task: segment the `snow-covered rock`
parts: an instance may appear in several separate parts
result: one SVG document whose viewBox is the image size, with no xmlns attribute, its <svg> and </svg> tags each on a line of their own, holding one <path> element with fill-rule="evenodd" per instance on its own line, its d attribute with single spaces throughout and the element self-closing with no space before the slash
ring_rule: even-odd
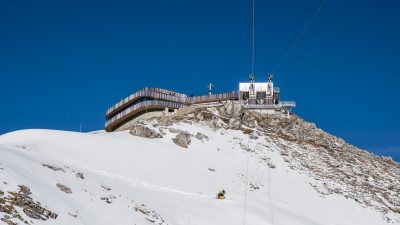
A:
<svg viewBox="0 0 400 225">
<path fill-rule="evenodd" d="M 190 133 L 181 131 L 181 132 L 178 133 L 175 138 L 172 139 L 174 143 L 181 147 L 186 148 L 190 145 L 191 141 Z"/>
<path fill-rule="evenodd" d="M 371 225 L 400 224 L 400 165 L 389 158 L 377 156 L 350 145 L 341 139 L 326 133 L 295 115 L 288 116 L 284 114 L 269 115 L 239 110 L 234 104 L 215 108 L 187 108 L 173 115 L 151 118 L 151 122 L 141 121 L 141 125 L 163 135 L 159 138 L 152 139 L 145 135 L 133 136 L 127 131 L 108 133 L 103 132 L 83 133 L 49 130 L 22 130 L 0 136 L 0 217 L 3 223 L 10 224 L 14 223 L 76 225 L 128 224 L 147 225 L 155 224 L 166 225 L 213 225 L 256 224 L 301 225 Z M 172 140 L 177 136 L 176 131 L 193 138 L 185 151 Z M 26 205 L 10 200 L 12 193 L 19 193 L 32 204 Z M 226 190 L 226 200 L 215 199 L 215 195 L 222 189 Z"/>
<path fill-rule="evenodd" d="M 130 134 L 131 134 L 135 136 L 143 137 L 148 138 L 162 138 L 163 136 L 163 135 L 153 129 L 150 128 L 140 124 L 134 124 L 130 130 Z"/>
</svg>

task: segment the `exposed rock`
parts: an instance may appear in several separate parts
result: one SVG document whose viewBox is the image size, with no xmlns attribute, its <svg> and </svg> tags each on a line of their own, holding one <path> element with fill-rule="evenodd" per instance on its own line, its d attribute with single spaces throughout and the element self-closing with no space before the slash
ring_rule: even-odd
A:
<svg viewBox="0 0 400 225">
<path fill-rule="evenodd" d="M 79 216 L 77 214 L 67 213 L 72 217 L 77 218 Z"/>
<path fill-rule="evenodd" d="M 230 101 L 231 102 L 227 102 L 224 106 L 218 108 L 219 112 L 220 115 L 229 118 L 233 118 L 239 120 L 241 120 L 242 116 L 243 116 L 244 110 L 243 106 L 239 103 L 238 102 Z"/>
<path fill-rule="evenodd" d="M 167 224 L 163 218 L 155 211 L 148 208 L 147 207 L 146 205 L 142 204 L 138 205 L 136 205 L 133 207 L 135 211 L 142 214 L 146 216 L 145 219 L 152 223 L 160 225 L 167 225 Z"/>
<path fill-rule="evenodd" d="M 31 193 L 30 189 L 26 186 L 22 185 L 18 185 L 19 189 L 17 192 L 10 191 L 8 196 L 4 198 L 0 198 L 0 212 L 5 213 L 4 218 L 1 220 L 7 224 L 17 224 L 12 221 L 11 218 L 16 218 L 25 223 L 27 223 L 19 213 L 15 207 L 20 207 L 25 214 L 29 217 L 35 219 L 45 220 L 50 219 L 57 219 L 57 214 L 41 206 L 40 202 L 36 202 L 30 197 Z"/>
<path fill-rule="evenodd" d="M 46 164 L 42 164 L 43 167 L 46 167 L 54 171 L 59 171 L 65 173 L 65 170 L 63 168 L 50 165 Z"/>
<path fill-rule="evenodd" d="M 172 139 L 175 144 L 184 148 L 188 148 L 191 142 L 191 138 L 189 133 L 187 132 L 181 131 L 180 133 L 176 135 L 176 137 Z"/>
<path fill-rule="evenodd" d="M 171 127 L 169 128 L 168 129 L 170 133 L 177 133 L 181 132 L 181 130 Z"/>
<path fill-rule="evenodd" d="M 109 196 L 107 197 L 101 197 L 100 199 L 104 201 L 109 204 L 111 204 L 113 199 L 117 198 L 114 196 Z"/>
<path fill-rule="evenodd" d="M 5 218 L 1 218 L 1 222 L 2 220 L 5 224 L 10 225 L 18 225 L 18 224 L 13 222 L 13 221 L 10 220 Z"/>
<path fill-rule="evenodd" d="M 166 133 L 163 129 L 159 128 L 158 130 L 160 134 L 165 135 L 166 135 Z"/>
<path fill-rule="evenodd" d="M 208 142 L 209 139 L 207 135 L 206 137 L 206 135 L 199 132 L 197 132 L 197 133 L 194 137 L 198 139 L 199 140 L 204 141 L 202 140 L 207 140 Z"/>
<path fill-rule="evenodd" d="M 269 161 L 268 160 L 267 165 L 268 167 L 273 169 L 277 167 L 271 162 Z"/>
<path fill-rule="evenodd" d="M 112 189 L 104 185 L 101 185 L 99 186 L 108 191 L 112 190 Z"/>
<path fill-rule="evenodd" d="M 68 194 L 71 194 L 72 192 L 71 188 L 68 187 L 62 184 L 58 183 L 55 185 L 62 191 Z"/>
<path fill-rule="evenodd" d="M 228 120 L 228 124 L 226 128 L 229 129 L 240 129 L 241 125 L 241 121 L 235 118 L 231 118 Z"/>
<path fill-rule="evenodd" d="M 247 111 L 245 112 L 244 112 L 242 117 L 241 119 L 243 120 L 241 120 L 244 125 L 251 128 L 254 128 L 258 126 L 258 124 L 252 112 Z"/>
<path fill-rule="evenodd" d="M 379 157 L 357 148 L 336 137 L 332 136 L 318 128 L 313 123 L 309 123 L 292 114 L 277 112 L 273 114 L 265 114 L 257 112 L 244 110 L 242 106 L 234 102 L 229 102 L 222 106 L 216 107 L 210 107 L 186 108 L 186 113 L 179 113 L 168 118 L 164 117 L 157 118 L 160 124 L 168 125 L 180 123 L 186 123 L 190 124 L 197 123 L 206 125 L 213 129 L 237 129 L 248 135 L 252 141 L 257 141 L 262 137 L 267 138 L 269 143 L 274 144 L 285 162 L 289 164 L 290 168 L 303 171 L 316 180 L 311 185 L 322 194 L 331 194 L 335 193 L 354 200 L 365 206 L 373 207 L 385 214 L 392 213 L 399 213 L 400 195 L 400 165 L 388 157 Z M 257 149 L 248 146 L 240 145 L 240 147 L 251 154 L 257 154 Z M 275 165 L 268 160 L 265 164 L 272 169 Z"/>
<path fill-rule="evenodd" d="M 77 174 L 76 172 L 76 177 L 81 178 L 79 179 L 84 179 L 84 177 L 82 173 L 78 172 Z"/>
<path fill-rule="evenodd" d="M 259 137 L 256 133 L 252 132 L 250 136 L 250 139 L 257 140 Z"/>
<path fill-rule="evenodd" d="M 163 136 L 163 135 L 159 133 L 153 129 L 152 129 L 140 124 L 137 124 L 133 125 L 130 131 L 130 135 L 131 133 L 132 135 L 146 138 L 162 138 Z"/>
</svg>

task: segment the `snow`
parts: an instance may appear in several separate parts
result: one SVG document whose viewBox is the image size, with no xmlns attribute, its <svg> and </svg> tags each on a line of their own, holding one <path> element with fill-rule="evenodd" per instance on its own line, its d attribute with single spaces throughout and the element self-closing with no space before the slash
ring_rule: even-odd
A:
<svg viewBox="0 0 400 225">
<path fill-rule="evenodd" d="M 160 139 L 149 139 L 133 136 L 126 132 L 107 133 L 103 132 L 82 133 L 51 130 L 22 130 L 0 136 L 0 179 L 0 190 L 5 191 L 16 190 L 18 185 L 26 185 L 32 190 L 32 198 L 50 210 L 58 214 L 58 218 L 45 221 L 31 219 L 21 212 L 23 217 L 34 224 L 126 224 L 213 225 L 258 224 L 291 225 L 373 225 L 388 224 L 380 213 L 370 208 L 366 208 L 351 199 L 347 199 L 340 195 L 320 195 L 310 184 L 313 179 L 303 173 L 290 169 L 279 153 L 277 145 L 267 138 L 252 139 L 238 130 L 213 130 L 203 125 L 182 123 L 171 126 L 195 134 L 199 132 L 208 136 L 209 140 L 202 141 L 192 137 L 192 142 L 187 149 L 175 145 L 171 139 L 177 135 L 165 129 L 166 135 Z M 72 188 L 72 194 L 66 194 L 56 187 L 57 182 Z M 227 192 L 225 200 L 216 200 L 215 196 L 223 188 Z M 41 165 L 46 164 L 63 168 L 65 172 L 51 170 Z M 149 211 L 148 215 L 135 210 L 136 206 Z M 275 168 L 269 168 L 266 161 L 269 157 Z M 84 174 L 84 180 L 75 176 L 77 172 Z M 101 199 L 104 197 L 110 198 L 111 204 Z M 246 151 L 242 146 L 248 146 L 251 151 Z M 252 184 L 260 189 L 251 189 Z M 0 211 L 0 218 L 5 214 Z"/>
</svg>

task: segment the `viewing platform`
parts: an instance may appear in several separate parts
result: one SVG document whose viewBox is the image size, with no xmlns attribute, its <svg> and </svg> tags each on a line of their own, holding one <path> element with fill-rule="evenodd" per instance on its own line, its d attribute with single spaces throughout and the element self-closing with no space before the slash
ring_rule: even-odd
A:
<svg viewBox="0 0 400 225">
<path fill-rule="evenodd" d="M 212 94 L 211 91 L 212 84 L 209 85 L 209 94 L 198 96 L 188 96 L 184 94 L 160 88 L 143 88 L 136 91 L 127 97 L 121 100 L 109 108 L 106 112 L 106 116 L 105 130 L 111 132 L 116 130 L 141 115 L 150 112 L 159 111 L 163 111 L 167 113 L 176 112 L 179 108 L 195 105 L 218 105 L 228 101 L 237 101 L 241 103 L 246 110 L 251 110 L 269 113 L 273 113 L 277 111 L 291 111 L 296 105 L 294 101 L 279 101 L 280 89 L 273 86 L 271 77 L 268 82 L 260 83 L 255 83 L 253 79 L 250 83 L 240 83 L 238 91 L 228 93 Z"/>
</svg>

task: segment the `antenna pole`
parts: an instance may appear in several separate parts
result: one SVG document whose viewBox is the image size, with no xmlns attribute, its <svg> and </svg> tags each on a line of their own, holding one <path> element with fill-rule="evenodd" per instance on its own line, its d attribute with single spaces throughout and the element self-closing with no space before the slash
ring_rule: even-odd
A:
<svg viewBox="0 0 400 225">
<path fill-rule="evenodd" d="M 251 73 L 254 74 L 255 51 L 255 40 L 254 35 L 255 37 L 254 33 L 255 27 L 254 29 L 255 25 L 255 0 L 252 0 L 252 64 Z"/>
</svg>

